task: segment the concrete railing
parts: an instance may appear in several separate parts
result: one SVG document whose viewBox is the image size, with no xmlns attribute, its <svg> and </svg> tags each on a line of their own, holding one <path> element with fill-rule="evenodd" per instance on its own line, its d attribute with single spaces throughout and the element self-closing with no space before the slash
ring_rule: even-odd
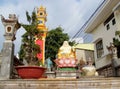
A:
<svg viewBox="0 0 120 89">
<path fill-rule="evenodd" d="M 0 89 L 120 89 L 120 78 L 105 78 L 101 77 L 103 78 L 99 77 L 100 78 L 94 77 L 89 78 L 87 77 L 82 78 L 84 77 L 77 79 L 42 79 L 36 80 L 32 79 L 28 80 L 19 79 L 15 80 L 0 80 Z"/>
</svg>

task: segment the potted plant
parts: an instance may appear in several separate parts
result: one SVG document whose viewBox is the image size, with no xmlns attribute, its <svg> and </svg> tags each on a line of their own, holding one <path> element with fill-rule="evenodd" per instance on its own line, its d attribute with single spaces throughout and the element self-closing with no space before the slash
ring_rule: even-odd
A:
<svg viewBox="0 0 120 89">
<path fill-rule="evenodd" d="M 18 75 L 22 78 L 26 78 L 28 79 L 31 78 L 29 79 L 34 78 L 38 78 L 42 77 L 43 73 L 44 75 L 45 70 L 44 66 L 43 68 L 44 64 L 43 66 L 40 56 L 39 59 L 37 55 L 41 52 L 40 46 L 37 44 L 36 43 L 36 39 L 41 39 L 41 35 L 43 33 L 41 32 L 37 29 L 37 19 L 35 11 L 33 11 L 31 17 L 27 11 L 26 13 L 27 21 L 30 23 L 26 25 L 27 24 L 21 24 L 21 26 L 27 31 L 23 34 L 22 38 L 22 42 L 21 47 L 19 52 L 19 56 L 20 60 L 22 60 L 23 61 L 25 65 L 23 66 L 17 66 L 16 69 L 18 73 Z"/>
</svg>

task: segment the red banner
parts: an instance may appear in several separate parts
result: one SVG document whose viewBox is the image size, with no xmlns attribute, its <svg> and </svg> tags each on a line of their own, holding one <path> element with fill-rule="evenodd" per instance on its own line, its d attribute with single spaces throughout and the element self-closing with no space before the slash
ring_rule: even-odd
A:
<svg viewBox="0 0 120 89">
<path fill-rule="evenodd" d="M 36 44 L 40 46 L 40 48 L 41 52 L 37 54 L 37 58 L 40 60 L 43 59 L 43 40 L 37 39 L 36 42 Z"/>
</svg>

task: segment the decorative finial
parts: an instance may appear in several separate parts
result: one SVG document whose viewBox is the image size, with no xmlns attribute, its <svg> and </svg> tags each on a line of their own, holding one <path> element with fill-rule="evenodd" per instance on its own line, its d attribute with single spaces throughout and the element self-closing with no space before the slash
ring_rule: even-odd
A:
<svg viewBox="0 0 120 89">
<path fill-rule="evenodd" d="M 4 21 L 5 19 L 3 15 L 0 15 L 1 16 L 1 20 Z"/>
<path fill-rule="evenodd" d="M 9 19 L 12 20 L 17 20 L 17 18 L 15 14 L 9 14 Z"/>
</svg>

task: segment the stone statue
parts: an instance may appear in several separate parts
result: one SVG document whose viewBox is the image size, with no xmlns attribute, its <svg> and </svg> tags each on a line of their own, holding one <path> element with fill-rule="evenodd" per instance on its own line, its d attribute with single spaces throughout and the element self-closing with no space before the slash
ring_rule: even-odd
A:
<svg viewBox="0 0 120 89">
<path fill-rule="evenodd" d="M 113 45 L 115 44 L 111 43 L 110 44 L 109 48 L 107 45 L 107 48 L 111 55 L 112 54 L 116 54 L 117 52 L 117 48 Z"/>
<path fill-rule="evenodd" d="M 86 66 L 82 68 L 82 70 L 86 77 L 87 76 L 98 76 L 98 72 L 96 70 L 95 66 L 93 66 L 93 63 L 90 57 L 87 62 L 87 65 Z"/>
<path fill-rule="evenodd" d="M 77 60 L 76 60 L 75 56 L 75 52 L 72 47 L 68 44 L 68 41 L 64 41 L 62 46 L 60 47 L 57 55 L 57 59 L 55 60 L 55 64 L 56 63 L 58 67 L 75 67 L 76 65 Z"/>
<path fill-rule="evenodd" d="M 74 58 L 75 60 L 75 54 L 74 50 L 68 43 L 68 41 L 64 41 L 63 44 L 59 49 L 58 55 L 58 59 L 65 58 Z"/>
<path fill-rule="evenodd" d="M 51 58 L 47 58 L 46 60 L 47 68 L 48 71 L 52 71 L 51 70 L 53 64 L 51 60 L 49 59 Z"/>
<path fill-rule="evenodd" d="M 113 43 L 110 43 L 110 46 L 106 46 L 108 50 L 111 55 L 111 56 L 113 59 L 117 59 L 117 49 Z"/>
</svg>

